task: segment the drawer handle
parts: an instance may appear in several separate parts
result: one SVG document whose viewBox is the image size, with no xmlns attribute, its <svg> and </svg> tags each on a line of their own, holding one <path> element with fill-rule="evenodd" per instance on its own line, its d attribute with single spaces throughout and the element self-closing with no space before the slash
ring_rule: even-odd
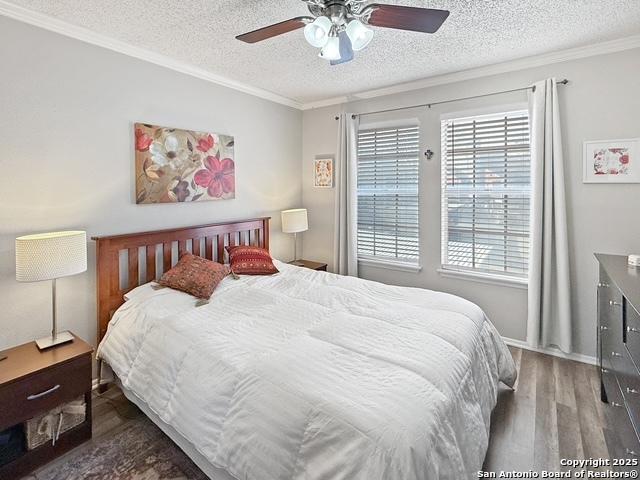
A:
<svg viewBox="0 0 640 480">
<path fill-rule="evenodd" d="M 599 282 L 598 285 L 599 288 L 608 288 L 610 285 L 607 283 L 603 282 Z"/>
<path fill-rule="evenodd" d="M 53 387 L 47 390 L 37 394 L 28 395 L 27 400 L 34 400 L 48 395 L 54 392 L 60 388 L 60 387 L 59 383 Z"/>
<path fill-rule="evenodd" d="M 601 368 L 602 373 L 604 374 L 609 373 L 609 370 L 603 367 L 604 368 Z"/>
<path fill-rule="evenodd" d="M 627 394 L 628 393 L 632 394 L 636 394 L 640 393 L 639 391 L 633 388 L 626 387 Z"/>
<path fill-rule="evenodd" d="M 638 454 L 634 451 L 628 448 L 625 448 L 626 453 L 633 456 L 638 456 Z"/>
<path fill-rule="evenodd" d="M 640 329 L 633 327 L 628 326 L 627 328 L 627 332 L 640 333 Z"/>
<path fill-rule="evenodd" d="M 609 303 L 610 306 L 622 306 L 622 303 L 621 302 L 617 302 L 613 300 L 610 300 Z"/>
<path fill-rule="evenodd" d="M 623 355 L 619 353 L 615 352 L 611 352 L 611 356 L 614 357 L 622 357 Z"/>
<path fill-rule="evenodd" d="M 600 327 L 601 331 L 604 331 L 609 330 L 609 327 L 603 325 L 601 326 Z"/>
<path fill-rule="evenodd" d="M 612 401 L 611 403 L 610 401 L 610 405 L 614 407 L 622 407 L 622 404 Z"/>
</svg>

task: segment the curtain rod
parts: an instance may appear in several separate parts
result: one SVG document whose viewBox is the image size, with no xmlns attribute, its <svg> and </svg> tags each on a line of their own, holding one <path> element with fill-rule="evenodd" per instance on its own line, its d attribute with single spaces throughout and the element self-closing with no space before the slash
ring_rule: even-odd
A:
<svg viewBox="0 0 640 480">
<path fill-rule="evenodd" d="M 353 120 L 358 116 L 362 116 L 376 114 L 393 112 L 408 109 L 424 107 L 429 108 L 433 106 L 454 102 L 467 100 L 503 94 L 530 90 L 534 92 L 536 88 L 534 84 L 530 86 L 512 89 L 471 96 L 452 99 L 428 103 L 395 108 L 369 112 L 365 112 L 351 115 Z M 566 85 L 570 82 L 566 78 L 557 82 L 557 84 Z M 334 119 L 339 120 L 338 115 Z"/>
</svg>

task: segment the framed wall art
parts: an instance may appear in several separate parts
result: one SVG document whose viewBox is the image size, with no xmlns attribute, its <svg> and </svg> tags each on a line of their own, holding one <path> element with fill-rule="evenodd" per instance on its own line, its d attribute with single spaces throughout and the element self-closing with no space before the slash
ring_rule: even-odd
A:
<svg viewBox="0 0 640 480">
<path fill-rule="evenodd" d="M 235 181 L 234 138 L 228 135 L 156 126 L 148 124 L 136 123 L 134 127 L 135 143 L 136 204 L 190 202 L 231 199 L 235 198 Z"/>
<path fill-rule="evenodd" d="M 314 187 L 319 188 L 332 188 L 334 180 L 334 163 L 333 158 L 327 157 L 325 158 L 318 158 L 314 160 Z"/>
<path fill-rule="evenodd" d="M 584 142 L 583 153 L 583 183 L 640 183 L 640 139 L 620 139 L 618 140 L 588 141 Z"/>
</svg>

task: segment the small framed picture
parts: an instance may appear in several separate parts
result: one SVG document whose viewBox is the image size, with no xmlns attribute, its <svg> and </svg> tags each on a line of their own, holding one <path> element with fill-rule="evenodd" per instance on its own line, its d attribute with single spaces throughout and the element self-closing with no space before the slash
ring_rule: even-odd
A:
<svg viewBox="0 0 640 480">
<path fill-rule="evenodd" d="M 334 168 L 333 158 L 326 157 L 328 158 L 318 158 L 314 160 L 314 187 L 319 188 L 333 188 Z"/>
<path fill-rule="evenodd" d="M 583 183 L 640 183 L 640 139 L 620 139 L 618 140 L 590 141 L 584 142 L 583 155 Z"/>
</svg>

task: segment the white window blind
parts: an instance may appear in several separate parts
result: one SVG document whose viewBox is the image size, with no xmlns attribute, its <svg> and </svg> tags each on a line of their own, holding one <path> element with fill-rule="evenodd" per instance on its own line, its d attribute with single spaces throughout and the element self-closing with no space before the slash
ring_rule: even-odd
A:
<svg viewBox="0 0 640 480">
<path fill-rule="evenodd" d="M 359 130 L 358 141 L 357 187 L 358 203 L 358 256 L 364 258 L 413 263 L 417 264 L 419 260 L 418 189 L 419 171 L 419 126 L 409 126 L 407 127 L 367 129 Z"/>
<path fill-rule="evenodd" d="M 497 114 L 442 120 L 442 260 L 443 268 L 525 278 L 528 271 L 530 214 L 530 138 L 528 112 L 524 110 Z"/>
</svg>

